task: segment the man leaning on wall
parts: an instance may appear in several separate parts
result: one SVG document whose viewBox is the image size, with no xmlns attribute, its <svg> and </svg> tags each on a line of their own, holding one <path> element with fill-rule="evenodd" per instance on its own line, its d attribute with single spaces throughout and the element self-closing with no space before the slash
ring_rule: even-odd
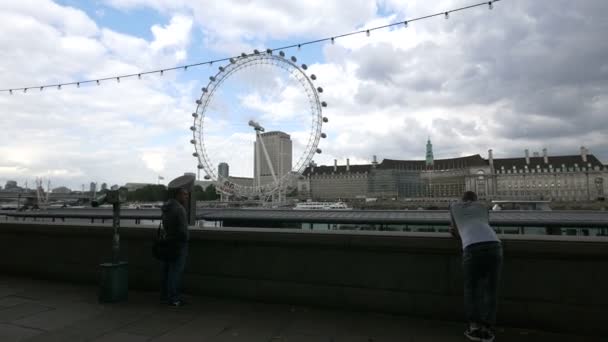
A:
<svg viewBox="0 0 608 342">
<path fill-rule="evenodd" d="M 464 333 L 467 338 L 472 341 L 479 341 L 490 342 L 494 340 L 493 328 L 496 322 L 497 304 L 497 296 L 503 258 L 502 245 L 495 232 L 489 224 L 489 215 L 488 208 L 483 204 L 477 201 L 477 195 L 470 190 L 464 193 L 461 201 L 452 203 L 450 207 L 451 222 L 450 233 L 461 240 L 463 252 L 462 257 L 464 288 L 464 302 L 466 317 L 468 321 L 468 327 Z"/>
</svg>

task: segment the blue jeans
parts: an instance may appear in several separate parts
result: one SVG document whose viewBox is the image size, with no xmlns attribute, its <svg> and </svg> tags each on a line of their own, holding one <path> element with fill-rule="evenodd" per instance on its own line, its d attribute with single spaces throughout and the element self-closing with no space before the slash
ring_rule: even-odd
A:
<svg viewBox="0 0 608 342">
<path fill-rule="evenodd" d="M 493 327 L 496 321 L 498 286 L 502 267 L 503 255 L 501 243 L 495 242 L 488 242 L 474 244 L 466 247 L 463 252 L 464 299 L 466 317 L 469 323 L 476 323 L 488 327 Z"/>
<path fill-rule="evenodd" d="M 188 242 L 178 244 L 178 255 L 175 261 L 167 262 L 161 262 L 161 292 L 160 290 L 161 300 L 167 300 L 171 303 L 181 300 L 180 295 L 180 289 L 182 277 L 186 262 L 188 253 Z"/>
</svg>

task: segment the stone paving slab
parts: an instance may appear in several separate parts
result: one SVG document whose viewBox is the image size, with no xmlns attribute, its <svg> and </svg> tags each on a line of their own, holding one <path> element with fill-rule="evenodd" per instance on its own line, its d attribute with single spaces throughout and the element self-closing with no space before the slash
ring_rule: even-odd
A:
<svg viewBox="0 0 608 342">
<path fill-rule="evenodd" d="M 466 341 L 463 335 L 464 324 L 456 322 L 443 322 L 410 317 L 382 314 L 275 304 L 268 304 L 230 299 L 203 297 L 190 297 L 191 304 L 180 308 L 169 307 L 158 303 L 158 293 L 130 291 L 128 302 L 111 304 L 97 303 L 97 286 L 36 281 L 24 278 L 0 276 L 0 342 L 25 341 L 35 342 L 72 341 L 78 342 L 141 341 L 164 342 L 174 341 L 221 342 L 439 342 Z M 538 342 L 605 341 L 599 338 L 555 334 L 546 332 L 498 327 L 496 341 Z"/>
<path fill-rule="evenodd" d="M 37 335 L 42 333 L 43 331 L 39 330 L 26 328 L 11 324 L 0 323 L 0 341 L 5 342 L 21 341 Z"/>
</svg>

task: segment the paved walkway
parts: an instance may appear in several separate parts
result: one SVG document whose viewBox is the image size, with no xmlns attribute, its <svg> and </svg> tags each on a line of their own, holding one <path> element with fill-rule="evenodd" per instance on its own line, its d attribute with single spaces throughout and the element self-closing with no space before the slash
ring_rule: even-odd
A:
<svg viewBox="0 0 608 342">
<path fill-rule="evenodd" d="M 236 300 L 199 297 L 190 298 L 191 305 L 179 309 L 158 304 L 156 292 L 131 292 L 128 303 L 112 304 L 97 304 L 97 286 L 67 284 L 0 276 L 0 342 L 19 341 L 93 341 L 97 342 L 116 341 L 138 342 L 142 341 L 269 342 L 372 342 L 465 341 L 462 324 L 427 320 L 398 316 L 322 309 L 297 306 L 263 304 Z M 598 341 L 602 339 L 585 338 L 514 329 L 499 329 L 496 341 L 538 342 L 543 341 Z"/>
</svg>

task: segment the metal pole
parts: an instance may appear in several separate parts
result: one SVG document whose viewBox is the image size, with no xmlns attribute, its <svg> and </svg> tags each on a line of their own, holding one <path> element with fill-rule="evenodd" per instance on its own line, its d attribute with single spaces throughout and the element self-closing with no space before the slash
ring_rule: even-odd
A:
<svg viewBox="0 0 608 342">
<path fill-rule="evenodd" d="M 119 234 L 120 222 L 120 203 L 113 203 L 113 226 L 114 232 L 112 246 L 112 263 L 118 263 L 120 247 L 120 238 Z"/>
</svg>

